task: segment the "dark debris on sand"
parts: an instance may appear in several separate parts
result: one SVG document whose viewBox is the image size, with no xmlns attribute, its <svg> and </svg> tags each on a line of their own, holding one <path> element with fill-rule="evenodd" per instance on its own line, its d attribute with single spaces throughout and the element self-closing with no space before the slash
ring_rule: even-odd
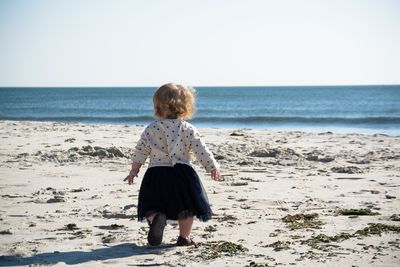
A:
<svg viewBox="0 0 400 267">
<path fill-rule="evenodd" d="M 363 209 L 363 208 L 359 209 L 342 209 L 338 211 L 338 214 L 348 216 L 371 216 L 380 215 L 380 213 L 371 211 L 371 209 L 367 208 Z"/>
<path fill-rule="evenodd" d="M 301 229 L 308 228 L 320 229 L 323 224 L 323 222 L 318 219 L 319 215 L 317 213 L 313 213 L 311 214 L 303 214 L 287 215 L 282 218 L 282 221 L 286 223 L 291 230 Z"/>
<path fill-rule="evenodd" d="M 104 147 L 87 145 L 80 148 L 76 147 L 73 147 L 67 150 L 58 150 L 47 152 L 38 151 L 31 156 L 38 157 L 41 161 L 48 162 L 61 163 L 76 162 L 83 159 L 129 159 L 132 152 L 131 148 L 126 148 L 122 147 L 118 148 L 114 146 L 108 147 Z M 28 157 L 30 155 L 24 155 L 24 157 Z M 16 156 L 21 158 L 21 155 Z"/>
<path fill-rule="evenodd" d="M 353 233 L 341 233 L 333 236 L 329 236 L 324 234 L 319 234 L 308 239 L 304 240 L 300 240 L 300 242 L 303 246 L 305 244 L 311 247 L 311 248 L 327 252 L 333 247 L 338 247 L 338 244 L 332 244 L 332 242 L 337 243 L 353 238 L 359 238 L 363 236 L 378 235 L 389 232 L 400 233 L 400 226 L 383 224 L 381 223 L 369 223 L 368 226 L 362 229 L 358 230 Z"/>
<path fill-rule="evenodd" d="M 257 263 L 253 261 L 252 261 L 247 265 L 244 266 L 247 267 L 267 267 L 272 266 L 267 263 Z"/>
<path fill-rule="evenodd" d="M 362 169 L 358 168 L 360 167 L 353 166 L 350 166 L 346 167 L 335 167 L 331 168 L 331 171 L 335 173 L 345 173 L 350 174 L 363 173 Z"/>
<path fill-rule="evenodd" d="M 218 240 L 220 241 L 209 241 L 201 243 L 198 244 L 198 248 L 194 249 L 199 251 L 199 253 L 196 257 L 203 260 L 212 260 L 220 257 L 227 256 L 234 256 L 248 251 L 248 249 L 242 245 L 238 244 L 228 241 Z"/>
<path fill-rule="evenodd" d="M 278 240 L 278 241 L 272 243 L 268 245 L 265 246 L 268 247 L 272 247 L 274 251 L 277 251 L 288 250 L 290 247 L 291 242 L 287 241 L 282 241 Z"/>
</svg>

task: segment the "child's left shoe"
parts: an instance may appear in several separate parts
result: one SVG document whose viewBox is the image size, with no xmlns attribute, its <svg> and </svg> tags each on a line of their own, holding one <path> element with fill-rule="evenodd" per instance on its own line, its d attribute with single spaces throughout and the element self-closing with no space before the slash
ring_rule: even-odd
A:
<svg viewBox="0 0 400 267">
<path fill-rule="evenodd" d="M 152 246 L 157 246 L 161 244 L 163 237 L 164 227 L 165 229 L 166 223 L 166 215 L 162 213 L 157 213 L 154 217 L 154 218 L 151 224 L 150 223 L 150 228 L 148 234 L 148 243 Z"/>
</svg>

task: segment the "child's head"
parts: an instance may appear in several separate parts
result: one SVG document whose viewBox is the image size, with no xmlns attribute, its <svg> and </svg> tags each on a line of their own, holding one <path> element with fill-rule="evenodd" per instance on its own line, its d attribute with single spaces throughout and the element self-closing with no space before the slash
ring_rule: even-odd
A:
<svg viewBox="0 0 400 267">
<path fill-rule="evenodd" d="M 192 117 L 194 113 L 195 109 L 195 94 L 193 89 L 187 86 L 179 84 L 172 83 L 168 83 L 161 86 L 155 93 L 153 97 L 154 111 L 156 116 L 162 118 L 175 119 L 179 118 L 184 119 L 188 119 Z"/>
</svg>

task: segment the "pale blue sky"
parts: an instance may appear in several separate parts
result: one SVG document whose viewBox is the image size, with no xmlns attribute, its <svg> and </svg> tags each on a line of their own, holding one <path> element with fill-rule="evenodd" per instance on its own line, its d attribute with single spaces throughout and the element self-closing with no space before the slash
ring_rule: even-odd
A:
<svg viewBox="0 0 400 267">
<path fill-rule="evenodd" d="M 206 85 L 325 85 L 348 84 L 400 84 L 400 0 L 278 0 L 274 1 L 262 0 L 135 0 L 128 1 L 116 0 L 48 0 L 0 0 L 0 86 L 156 86 L 171 81 L 179 82 L 195 86 Z"/>
</svg>

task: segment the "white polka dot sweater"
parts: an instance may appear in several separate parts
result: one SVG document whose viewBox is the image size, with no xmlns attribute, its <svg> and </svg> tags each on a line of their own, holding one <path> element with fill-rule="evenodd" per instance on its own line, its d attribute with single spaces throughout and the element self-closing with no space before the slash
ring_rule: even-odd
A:
<svg viewBox="0 0 400 267">
<path fill-rule="evenodd" d="M 173 166 L 177 163 L 191 165 L 191 151 L 197 159 L 205 168 L 209 172 L 220 167 L 209 150 L 201 138 L 200 134 L 193 125 L 183 120 L 177 119 L 161 119 L 153 122 L 146 127 L 139 140 L 136 146 L 132 159 L 134 162 L 138 162 L 144 164 L 148 156 L 150 159 L 149 168 L 157 166 Z"/>
</svg>

